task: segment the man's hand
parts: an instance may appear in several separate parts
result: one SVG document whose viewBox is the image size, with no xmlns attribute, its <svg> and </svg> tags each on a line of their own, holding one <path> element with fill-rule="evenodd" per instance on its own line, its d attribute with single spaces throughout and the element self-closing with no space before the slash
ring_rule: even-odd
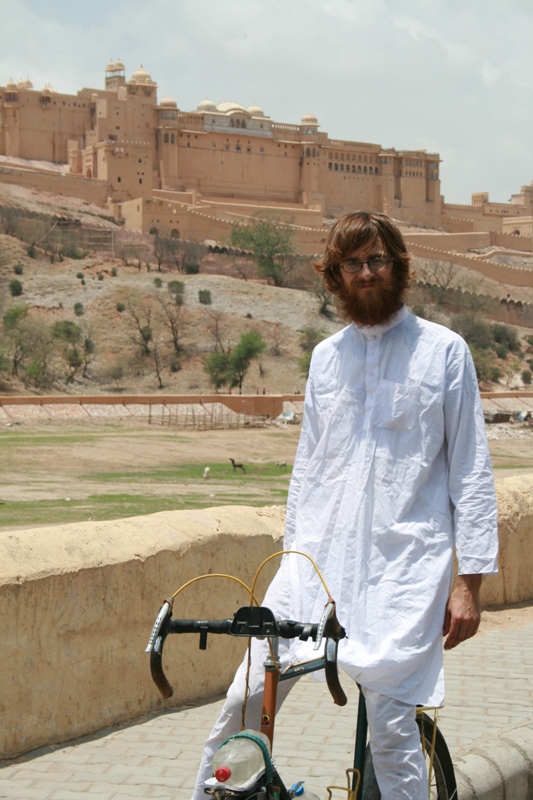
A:
<svg viewBox="0 0 533 800">
<path fill-rule="evenodd" d="M 445 636 L 444 649 L 449 650 L 475 635 L 479 627 L 481 614 L 480 609 L 480 590 L 482 579 L 481 575 L 475 574 L 471 575 L 462 575 L 458 576 L 447 603 L 443 631 L 443 636 Z"/>
</svg>

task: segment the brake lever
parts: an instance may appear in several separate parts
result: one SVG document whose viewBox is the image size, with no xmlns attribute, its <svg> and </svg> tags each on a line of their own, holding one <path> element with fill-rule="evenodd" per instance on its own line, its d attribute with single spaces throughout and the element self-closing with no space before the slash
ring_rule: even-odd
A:
<svg viewBox="0 0 533 800">
<path fill-rule="evenodd" d="M 157 616 L 145 650 L 146 653 L 151 653 L 158 636 L 159 636 L 161 629 L 166 618 L 172 614 L 173 602 L 173 598 L 168 598 L 164 602 L 159 611 Z"/>
<path fill-rule="evenodd" d="M 325 605 L 323 613 L 317 628 L 316 640 L 315 641 L 314 650 L 318 650 L 320 648 L 324 634 L 325 627 L 328 620 L 331 615 L 335 610 L 335 605 L 334 601 L 330 601 Z"/>
</svg>

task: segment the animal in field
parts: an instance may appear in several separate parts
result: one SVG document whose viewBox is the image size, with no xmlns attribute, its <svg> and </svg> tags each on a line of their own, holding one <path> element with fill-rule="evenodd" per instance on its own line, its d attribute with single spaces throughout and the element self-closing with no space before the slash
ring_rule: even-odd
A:
<svg viewBox="0 0 533 800">
<path fill-rule="evenodd" d="M 236 472 L 239 468 L 245 474 L 246 470 L 243 464 L 235 461 L 234 459 L 230 457 L 229 459 L 231 462 L 233 467 L 233 471 Z"/>
<path fill-rule="evenodd" d="M 210 477 L 211 472 L 209 466 L 206 466 L 203 473 L 203 478 L 204 480 L 208 480 Z"/>
</svg>

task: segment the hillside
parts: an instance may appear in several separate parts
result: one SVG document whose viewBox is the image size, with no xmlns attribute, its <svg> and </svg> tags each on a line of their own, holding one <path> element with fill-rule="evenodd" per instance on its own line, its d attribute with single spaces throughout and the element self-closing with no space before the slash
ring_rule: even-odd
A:
<svg viewBox="0 0 533 800">
<path fill-rule="evenodd" d="M 12 377 L 13 354 L 4 347 L 4 369 L 0 374 L 0 393 L 62 392 L 76 394 L 121 392 L 134 393 L 203 393 L 213 389 L 204 370 L 205 356 L 217 346 L 228 350 L 245 332 L 258 331 L 266 342 L 266 352 L 250 368 L 242 386 L 245 393 L 280 393 L 304 391 L 306 385 L 296 360 L 303 355 L 300 343 L 302 329 L 311 329 L 325 337 L 341 327 L 341 321 L 320 315 L 318 298 L 308 291 L 270 286 L 259 280 L 245 280 L 214 272 L 228 272 L 228 260 L 211 253 L 203 259 L 199 275 L 184 275 L 166 265 L 160 272 L 148 252 L 147 259 L 128 266 L 125 259 L 91 257 L 53 261 L 37 247 L 35 259 L 28 256 L 28 245 L 14 237 L 0 233 L 0 310 L 3 317 L 9 309 L 22 303 L 28 306 L 33 348 L 45 366 L 46 380 L 20 380 L 24 370 Z M 56 199 L 8 186 L 10 193 L 3 201 L 36 215 L 50 214 L 52 209 L 78 219 L 84 227 L 97 212 L 80 201 L 63 198 L 61 206 L 54 205 Z M 464 267 L 457 267 L 454 283 L 497 299 L 505 297 L 528 302 L 533 301 L 533 291 L 500 285 Z M 47 342 L 47 330 L 57 322 L 73 322 L 81 329 L 80 342 L 90 340 L 91 350 L 73 373 L 68 363 L 67 343 Z M 434 320 L 449 325 L 451 311 L 442 304 L 437 308 L 414 286 L 408 302 Z M 174 280 L 182 283 L 183 306 L 173 310 L 179 347 L 174 347 L 164 308 L 173 297 L 168 285 Z M 519 368 L 513 355 L 500 360 L 502 389 L 507 381 L 505 374 L 515 363 L 517 373 L 527 367 L 532 349 L 524 340 L 533 331 L 519 328 L 523 352 Z M 431 275 L 432 263 L 416 258 L 413 265 L 415 277 Z M 149 327 L 153 336 L 144 356 L 139 330 Z M 12 298 L 8 287 L 11 280 L 21 281 L 22 295 Z M 522 385 L 518 376 L 512 385 Z"/>
</svg>

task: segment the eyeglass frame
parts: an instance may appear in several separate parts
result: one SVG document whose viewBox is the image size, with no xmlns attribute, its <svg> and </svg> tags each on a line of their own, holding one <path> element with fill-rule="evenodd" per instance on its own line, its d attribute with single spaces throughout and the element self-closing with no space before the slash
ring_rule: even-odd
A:
<svg viewBox="0 0 533 800">
<path fill-rule="evenodd" d="M 345 265 L 339 263 L 339 267 L 348 274 L 355 275 L 360 273 L 365 265 L 367 266 L 370 272 L 375 273 L 383 269 L 390 263 L 394 261 L 394 260 L 391 256 L 385 257 L 384 254 L 380 255 L 371 256 L 367 261 L 359 261 L 355 259 L 353 261 L 357 261 L 359 265 L 357 269 L 354 270 L 346 269 Z M 379 260 L 384 262 L 381 266 L 373 268 L 370 263 L 375 260 Z"/>
</svg>

